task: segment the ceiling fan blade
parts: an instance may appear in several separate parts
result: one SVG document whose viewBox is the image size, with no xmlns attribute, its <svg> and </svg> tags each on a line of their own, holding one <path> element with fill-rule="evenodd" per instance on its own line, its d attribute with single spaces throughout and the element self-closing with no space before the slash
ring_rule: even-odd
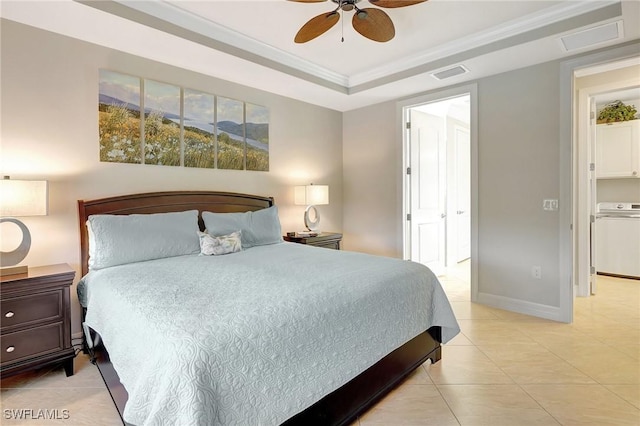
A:
<svg viewBox="0 0 640 426">
<path fill-rule="evenodd" d="M 395 35 L 395 29 L 393 23 L 388 15 L 380 9 L 368 8 L 363 9 L 359 9 L 354 15 L 352 21 L 353 26 L 356 31 L 365 37 L 378 42 L 386 42 L 392 39 Z"/>
<path fill-rule="evenodd" d="M 429 0 L 369 0 L 373 5 L 385 8 L 395 8 L 409 6 L 428 1 Z"/>
<path fill-rule="evenodd" d="M 338 22 L 340 17 L 339 13 L 335 11 L 332 12 L 324 13 L 313 18 L 303 25 L 295 36 L 294 41 L 297 43 L 304 43 L 313 39 L 326 32 Z"/>
</svg>

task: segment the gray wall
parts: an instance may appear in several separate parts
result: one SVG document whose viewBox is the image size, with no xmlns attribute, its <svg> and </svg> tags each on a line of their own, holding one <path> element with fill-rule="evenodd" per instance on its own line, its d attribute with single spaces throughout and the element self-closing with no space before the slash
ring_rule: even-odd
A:
<svg viewBox="0 0 640 426">
<path fill-rule="evenodd" d="M 558 212 L 543 211 L 542 204 L 544 198 L 559 199 L 559 105 L 559 84 L 560 66 L 558 62 L 551 62 L 483 79 L 478 82 L 479 120 L 479 225 L 478 292 L 552 306 L 559 306 L 559 257 Z M 534 264 L 542 267 L 542 280 L 536 280 L 531 277 L 531 268 Z"/>
<path fill-rule="evenodd" d="M 534 304 L 559 306 L 559 258 L 558 213 L 543 211 L 541 202 L 546 198 L 559 198 L 559 84 L 560 62 L 550 62 L 478 80 L 479 123 L 478 136 L 479 161 L 478 234 L 478 293 L 489 303 L 497 304 L 504 298 Z M 346 235 L 367 235 L 366 240 L 347 240 L 348 249 L 377 252 L 402 258 L 402 145 L 397 128 L 396 102 L 388 102 L 344 113 L 343 159 L 344 163 L 344 229 Z M 542 280 L 531 278 L 531 268 L 534 264 L 542 267 Z"/>
<path fill-rule="evenodd" d="M 293 206 L 293 185 L 313 183 L 330 185 L 330 205 L 320 207 L 324 229 L 342 231 L 342 113 L 188 71 L 8 21 L 1 20 L 1 140 L 0 171 L 15 178 L 50 180 L 49 216 L 24 218 L 32 233 L 32 249 L 24 263 L 33 266 L 67 262 L 79 272 L 79 237 L 76 200 L 97 198 L 128 193 L 170 190 L 221 190 L 273 196 L 278 204 L 283 231 L 303 229 L 304 206 Z M 98 162 L 98 68 L 104 68 L 208 92 L 265 106 L 270 109 L 270 172 L 256 172 L 106 163 Z M 16 247 L 19 236 L 12 227 L 2 225 L 0 235 L 2 250 L 7 251 Z M 73 332 L 79 332 L 79 307 L 73 303 Z M 71 291 L 75 302 L 75 287 Z"/>
</svg>

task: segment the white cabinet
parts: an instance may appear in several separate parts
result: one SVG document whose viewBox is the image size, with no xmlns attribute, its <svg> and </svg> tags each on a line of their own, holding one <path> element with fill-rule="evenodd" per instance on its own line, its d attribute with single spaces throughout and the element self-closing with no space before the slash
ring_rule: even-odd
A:
<svg viewBox="0 0 640 426">
<path fill-rule="evenodd" d="M 597 125 L 596 134 L 596 178 L 617 178 L 640 177 L 640 120 L 632 120 L 630 121 Z"/>
</svg>

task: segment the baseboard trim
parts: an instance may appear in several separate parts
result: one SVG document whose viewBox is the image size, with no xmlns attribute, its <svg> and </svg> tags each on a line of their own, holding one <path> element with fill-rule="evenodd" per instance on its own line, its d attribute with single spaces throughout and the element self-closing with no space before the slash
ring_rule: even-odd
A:
<svg viewBox="0 0 640 426">
<path fill-rule="evenodd" d="M 560 308 L 555 306 L 545 305 L 502 296 L 479 292 L 477 298 L 478 302 L 489 306 L 521 314 L 528 315 L 550 320 L 562 322 Z"/>
</svg>

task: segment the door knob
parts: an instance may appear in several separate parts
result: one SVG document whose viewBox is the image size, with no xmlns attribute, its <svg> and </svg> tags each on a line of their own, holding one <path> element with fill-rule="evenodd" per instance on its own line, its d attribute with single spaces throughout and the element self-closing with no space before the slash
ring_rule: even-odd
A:
<svg viewBox="0 0 640 426">
<path fill-rule="evenodd" d="M 457 213 L 459 215 L 464 214 L 464 211 L 460 210 L 458 210 Z"/>
</svg>

